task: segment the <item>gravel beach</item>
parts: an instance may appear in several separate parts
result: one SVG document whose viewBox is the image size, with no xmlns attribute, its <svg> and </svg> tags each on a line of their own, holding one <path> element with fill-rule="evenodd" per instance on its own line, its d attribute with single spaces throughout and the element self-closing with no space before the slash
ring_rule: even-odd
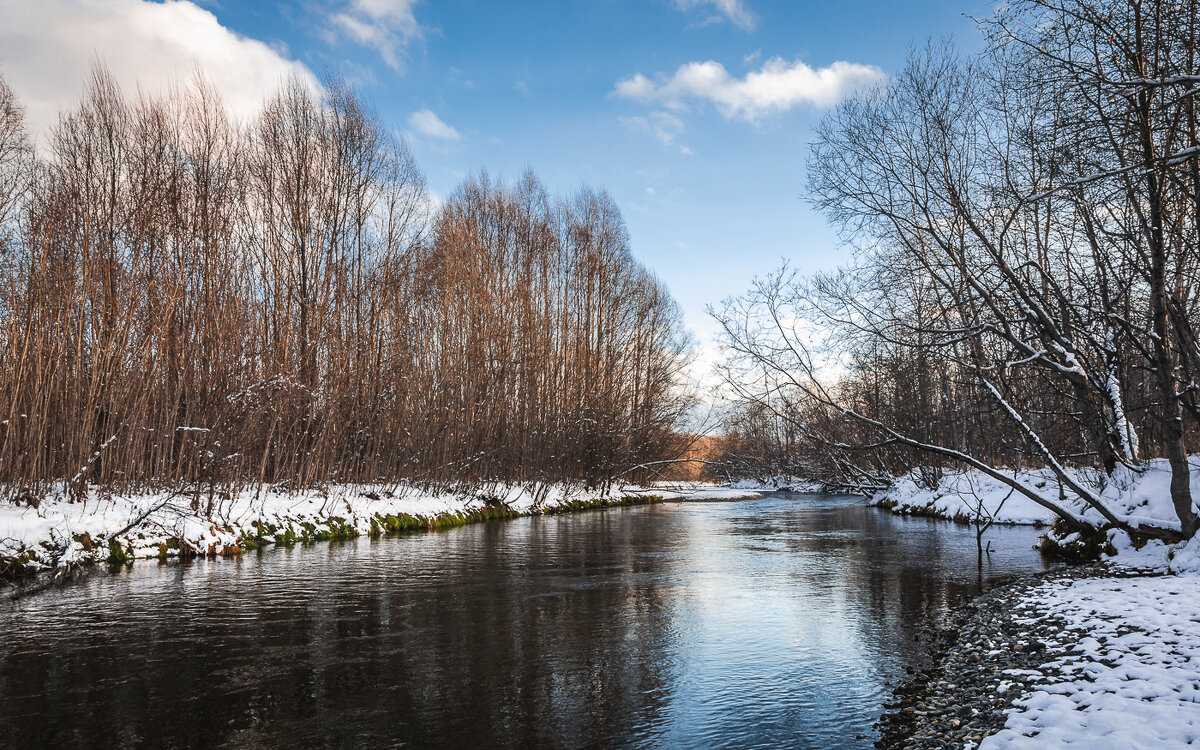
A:
<svg viewBox="0 0 1200 750">
<path fill-rule="evenodd" d="M 1057 568 L 1045 573 L 1024 577 L 993 588 L 966 605 L 950 628 L 940 632 L 935 639 L 932 666 L 896 688 L 894 698 L 877 725 L 881 735 L 875 746 L 888 750 L 973 747 L 1005 727 L 1006 711 L 1029 688 L 1046 678 L 1041 669 L 1048 659 L 1047 642 L 1060 643 L 1063 623 L 1042 616 L 1034 627 L 1023 621 L 1038 613 L 1023 599 L 1032 589 L 1049 581 L 1088 578 L 1108 574 L 1100 564 Z"/>
</svg>

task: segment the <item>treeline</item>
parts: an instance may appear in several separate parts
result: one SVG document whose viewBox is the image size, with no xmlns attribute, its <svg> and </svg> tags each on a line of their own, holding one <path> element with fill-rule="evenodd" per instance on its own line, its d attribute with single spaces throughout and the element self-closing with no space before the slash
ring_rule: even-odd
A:
<svg viewBox="0 0 1200 750">
<path fill-rule="evenodd" d="M 724 373 L 736 403 L 726 457 L 869 489 L 918 466 L 932 486 L 945 466 L 968 466 L 997 477 L 1079 527 L 1083 523 L 1062 502 L 1059 487 L 1029 488 L 1013 479 L 1013 467 L 1046 466 L 1058 476 L 1060 488 L 1085 500 L 1106 523 L 1125 526 L 1098 498 L 1098 489 L 1122 463 L 1137 470 L 1147 458 L 1164 457 L 1171 467 L 1171 497 L 1185 537 L 1195 534 L 1197 523 L 1188 460 L 1200 428 L 1200 120 L 1200 15 L 1194 2 L 1175 0 L 1015 0 L 979 23 L 987 45 L 980 54 L 964 55 L 945 42 L 914 50 L 905 67 L 886 83 L 849 98 L 822 122 L 808 163 L 811 201 L 845 233 L 854 259 L 839 271 L 805 278 L 784 267 L 717 311 L 729 356 Z"/>
<path fill-rule="evenodd" d="M 677 385 L 688 347 L 677 308 L 664 286 L 632 258 L 622 216 L 607 194 L 585 189 L 567 200 L 553 198 L 531 173 L 511 187 L 482 177 L 468 180 L 436 209 L 408 147 L 343 82 L 331 81 L 318 93 L 298 81 L 284 83 L 249 124 L 231 122 L 218 96 L 202 79 L 162 97 L 127 98 L 103 70 L 35 150 L 13 93 L 0 79 L 0 484 L 7 498 L 35 501 L 53 490 L 82 495 L 90 484 L 111 492 L 200 487 L 223 494 L 248 485 L 312 486 L 327 482 L 407 482 L 427 487 L 469 486 L 498 480 L 542 487 L 551 482 L 601 484 L 668 455 L 678 442 L 673 429 L 687 402 Z"/>
</svg>

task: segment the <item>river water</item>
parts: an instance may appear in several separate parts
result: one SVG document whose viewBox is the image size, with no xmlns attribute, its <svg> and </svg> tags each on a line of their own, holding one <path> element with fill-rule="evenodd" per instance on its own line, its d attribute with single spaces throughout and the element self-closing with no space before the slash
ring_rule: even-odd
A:
<svg viewBox="0 0 1200 750">
<path fill-rule="evenodd" d="M 891 686 L 924 661 L 924 630 L 997 576 L 1042 569 L 1032 528 L 992 528 L 992 557 L 978 566 L 973 530 L 946 522 L 896 517 L 848 497 L 778 494 L 752 501 L 673 503 L 490 523 L 401 537 L 265 551 L 236 559 L 161 565 L 150 562 L 0 606 L 0 747 L 291 748 L 423 747 L 870 748 L 873 726 Z"/>
</svg>

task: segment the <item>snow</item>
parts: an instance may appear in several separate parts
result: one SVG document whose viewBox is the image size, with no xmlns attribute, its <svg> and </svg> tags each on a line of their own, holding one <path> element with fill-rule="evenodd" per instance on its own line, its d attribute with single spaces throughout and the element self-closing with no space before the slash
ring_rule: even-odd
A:
<svg viewBox="0 0 1200 750">
<path fill-rule="evenodd" d="M 980 513 L 983 519 L 994 518 L 997 523 L 1029 525 L 1049 525 L 1056 518 L 1052 512 L 996 479 L 976 470 L 946 471 L 934 489 L 924 487 L 915 471 L 898 478 L 889 488 L 875 495 L 872 500 L 873 504 L 892 508 L 893 512 L 905 514 L 930 515 L 949 519 L 972 520 Z M 1049 490 L 1055 480 L 1049 470 L 1015 472 L 1016 479 L 1057 501 L 1057 489 Z"/>
<path fill-rule="evenodd" d="M 1184 575 L 1143 576 L 1123 578 L 1091 578 L 1047 582 L 1029 592 L 1023 601 L 1037 612 L 1026 623 L 1052 618 L 1066 623 L 1057 639 L 1049 644 L 1048 661 L 1041 669 L 1045 676 L 1031 675 L 1024 693 L 1010 710 L 1004 730 L 982 741 L 979 750 L 1068 747 L 1122 750 L 1130 748 L 1177 748 L 1200 741 L 1200 579 L 1195 573 Z M 1185 546 L 1189 566 L 1195 563 L 1198 548 L 1195 543 Z"/>
<path fill-rule="evenodd" d="M 699 487 L 680 492 L 679 498 L 693 501 L 706 500 L 735 500 L 758 496 L 765 491 L 771 491 L 764 488 L 741 487 L 735 486 L 713 486 L 711 487 Z M 673 496 L 665 499 L 675 499 Z"/>
<path fill-rule="evenodd" d="M 761 479 L 747 479 L 734 482 L 729 486 L 733 489 L 740 490 L 769 491 L 787 491 L 801 493 L 820 493 L 826 488 L 822 483 L 804 479 L 794 476 L 781 474 Z"/>
<path fill-rule="evenodd" d="M 961 520 L 973 520 L 979 512 L 984 519 L 993 518 L 999 524 L 1048 525 L 1056 518 L 1052 512 L 1002 482 L 974 469 L 945 471 L 935 488 L 924 487 L 916 470 L 898 478 L 889 488 L 875 495 L 872 502 L 898 513 L 928 515 Z M 1108 479 L 1094 470 L 1068 469 L 1077 483 L 1089 489 L 1119 518 L 1135 529 L 1142 525 L 1178 530 L 1180 525 L 1170 498 L 1171 469 L 1165 459 L 1153 459 L 1134 469 L 1120 465 Z M 1015 479 L 1045 498 L 1101 526 L 1099 514 L 1068 488 L 1060 488 L 1058 479 L 1049 468 L 1010 471 Z M 1200 498 L 1200 456 L 1191 456 L 1193 498 Z"/>
<path fill-rule="evenodd" d="M 1050 580 L 1029 591 L 1019 606 L 1029 611 L 1023 622 L 1031 626 L 1043 620 L 1065 623 L 1058 635 L 1047 640 L 1046 662 L 1037 670 L 1010 670 L 1004 675 L 1025 690 L 1008 713 L 1005 729 L 981 742 L 979 750 L 1075 747 L 1088 749 L 1171 748 L 1200 744 L 1200 537 L 1176 546 L 1152 539 L 1138 546 L 1127 532 L 1111 528 L 1107 538 L 1115 553 L 1105 557 L 1112 572 L 1121 576 Z M 998 480 L 972 469 L 945 472 L 933 488 L 922 485 L 918 471 L 901 477 L 872 501 L 899 513 L 930 515 L 966 521 L 994 518 L 997 523 L 1047 525 L 1054 521 L 1054 514 Z M 1110 478 L 1093 471 L 1070 469 L 1073 478 L 1133 529 L 1146 525 L 1179 530 L 1170 495 L 1171 469 L 1165 460 L 1155 459 L 1134 468 L 1120 466 Z M 1100 525 L 1100 514 L 1060 483 L 1049 468 L 1011 472 L 1015 480 L 1084 519 Z M 1200 498 L 1200 456 L 1192 456 L 1192 498 Z M 1080 536 L 1075 532 L 1056 540 L 1064 546 Z"/>
<path fill-rule="evenodd" d="M 1108 535 L 1109 542 L 1117 554 L 1105 557 L 1114 567 L 1155 572 L 1168 572 L 1173 549 L 1159 540 L 1150 540 L 1141 547 L 1136 547 L 1126 531 L 1111 529 Z"/>
<path fill-rule="evenodd" d="M 108 558 L 113 540 L 133 559 L 180 555 L 179 546 L 204 557 L 238 553 L 246 540 L 264 536 L 269 540 L 288 531 L 299 537 L 338 532 L 360 535 L 372 532 L 372 523 L 381 524 L 389 516 L 411 516 L 426 521 L 480 510 L 499 501 L 515 514 L 534 514 L 570 504 L 617 500 L 626 497 L 655 497 L 665 500 L 732 500 L 759 496 L 755 491 L 695 483 L 686 485 L 614 487 L 607 493 L 557 486 L 542 490 L 540 505 L 529 488 L 501 484 L 487 488 L 486 493 L 424 492 L 409 487 L 347 485 L 301 492 L 249 489 L 228 498 L 215 501 L 212 516 L 206 515 L 207 495 L 167 493 L 126 496 L 102 496 L 93 489 L 85 502 L 68 503 L 65 492 L 52 493 L 36 507 L 0 502 L 0 563 L 15 561 L 31 570 L 50 569 Z M 272 530 L 264 534 L 256 524 L 266 525 Z M 200 510 L 192 508 L 195 499 Z"/>
<path fill-rule="evenodd" d="M 1186 543 L 1169 550 L 1167 566 L 1169 572 L 1177 574 L 1200 575 L 1200 534 Z"/>
</svg>

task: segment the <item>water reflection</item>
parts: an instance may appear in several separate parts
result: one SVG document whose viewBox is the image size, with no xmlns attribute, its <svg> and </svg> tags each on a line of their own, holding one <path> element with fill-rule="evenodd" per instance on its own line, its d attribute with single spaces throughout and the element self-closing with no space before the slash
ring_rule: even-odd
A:
<svg viewBox="0 0 1200 750">
<path fill-rule="evenodd" d="M 887 686 L 922 658 L 918 633 L 981 585 L 972 531 L 951 524 L 893 517 L 845 498 L 783 495 L 742 503 L 672 504 L 481 525 L 403 538 L 280 550 L 234 560 L 165 566 L 139 564 L 131 572 L 99 578 L 0 608 L 0 746 L 125 747 L 866 747 Z M 993 557 L 982 577 L 1041 567 L 1030 529 L 992 529 Z"/>
</svg>

